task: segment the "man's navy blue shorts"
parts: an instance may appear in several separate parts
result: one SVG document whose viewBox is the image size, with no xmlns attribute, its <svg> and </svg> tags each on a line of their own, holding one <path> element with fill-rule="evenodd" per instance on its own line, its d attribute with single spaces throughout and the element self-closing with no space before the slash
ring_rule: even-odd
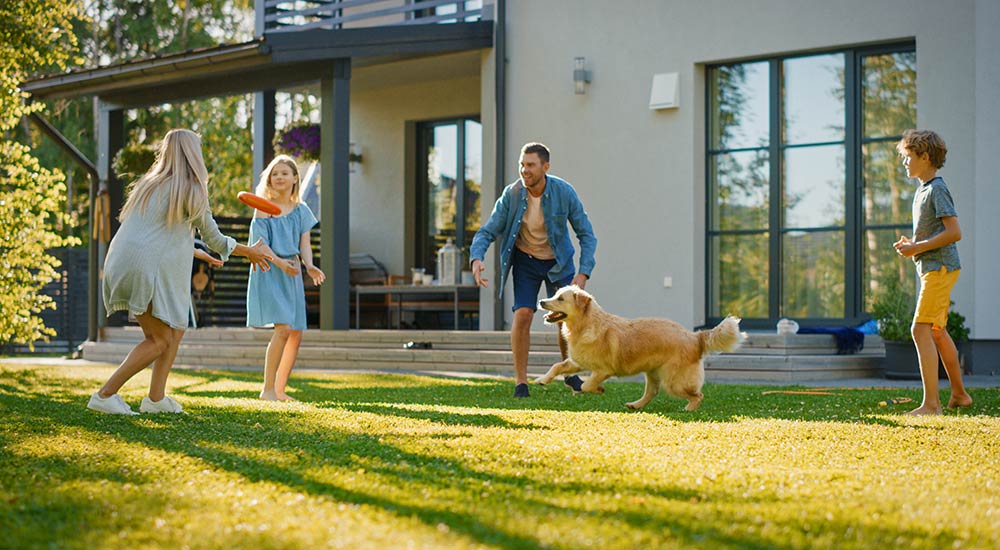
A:
<svg viewBox="0 0 1000 550">
<path fill-rule="evenodd" d="M 537 310 L 538 293 L 544 281 L 546 287 L 547 297 L 551 297 L 559 288 L 570 285 L 574 276 L 573 272 L 562 280 L 554 283 L 548 280 L 547 273 L 556 263 L 556 259 L 546 260 L 537 259 L 523 252 L 515 247 L 512 253 L 512 276 L 514 295 L 514 303 L 512 309 L 529 308 L 533 311 Z"/>
</svg>

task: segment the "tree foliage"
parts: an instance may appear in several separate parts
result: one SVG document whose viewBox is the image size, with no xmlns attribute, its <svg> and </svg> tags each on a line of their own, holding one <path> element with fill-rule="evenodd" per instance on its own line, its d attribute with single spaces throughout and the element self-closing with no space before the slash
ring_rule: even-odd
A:
<svg viewBox="0 0 1000 550">
<path fill-rule="evenodd" d="M 249 40 L 253 34 L 253 0 L 89 0 L 69 23 L 79 44 L 81 62 L 88 67 L 118 63 L 130 60 Z M 210 188 L 214 210 L 222 214 L 246 213 L 234 197 L 236 192 L 251 187 L 251 156 L 252 137 L 248 125 L 253 102 L 249 95 L 241 95 L 192 101 L 171 105 L 160 105 L 125 113 L 126 145 L 151 147 L 170 129 L 176 127 L 190 128 L 202 134 L 208 167 L 213 176 Z M 47 101 L 50 122 L 87 155 L 96 158 L 96 139 L 93 98 L 78 98 Z M 62 168 L 68 175 L 68 189 L 73 217 L 86 220 L 90 209 L 87 200 L 88 176 L 37 130 L 31 129 L 31 134 L 25 141 L 32 144 L 43 166 Z M 127 182 L 136 176 L 134 171 L 117 174 Z M 87 241 L 87 235 L 83 232 L 78 235 Z"/>
<path fill-rule="evenodd" d="M 41 293 L 42 287 L 58 276 L 59 260 L 46 252 L 52 248 L 73 244 L 76 240 L 61 236 L 60 231 L 70 220 L 61 209 L 65 177 L 61 172 L 43 169 L 29 148 L 9 138 L 24 116 L 43 107 L 25 103 L 26 95 L 19 87 L 27 75 L 46 68 L 66 68 L 77 42 L 71 31 L 71 21 L 77 14 L 77 6 L 58 0 L 22 0 L 18 2 L 0 2 L 0 131 L 5 137 L 0 143 L 0 344 L 33 342 L 54 335 L 54 330 L 45 326 L 39 315 L 42 310 L 54 308 L 53 299 Z"/>
</svg>

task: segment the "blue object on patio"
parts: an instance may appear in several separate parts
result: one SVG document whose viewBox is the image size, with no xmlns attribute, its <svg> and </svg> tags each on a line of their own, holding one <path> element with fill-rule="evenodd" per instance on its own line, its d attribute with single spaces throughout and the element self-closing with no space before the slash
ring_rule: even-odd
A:
<svg viewBox="0 0 1000 550">
<path fill-rule="evenodd" d="M 854 328 L 860 331 L 864 334 L 868 334 L 873 335 L 879 333 L 877 320 L 872 319 Z"/>
</svg>

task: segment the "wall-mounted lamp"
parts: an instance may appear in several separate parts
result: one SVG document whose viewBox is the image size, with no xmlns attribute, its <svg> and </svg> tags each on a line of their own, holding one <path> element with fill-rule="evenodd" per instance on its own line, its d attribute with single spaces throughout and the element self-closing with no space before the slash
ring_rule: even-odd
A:
<svg viewBox="0 0 1000 550">
<path fill-rule="evenodd" d="M 573 78 L 575 89 L 575 94 L 582 95 L 586 93 L 585 85 L 591 83 L 591 72 L 585 69 L 585 57 L 576 57 L 574 60 L 574 65 Z"/>
<path fill-rule="evenodd" d="M 363 159 L 360 145 L 352 141 L 349 146 L 349 171 L 354 174 L 359 169 Z"/>
</svg>

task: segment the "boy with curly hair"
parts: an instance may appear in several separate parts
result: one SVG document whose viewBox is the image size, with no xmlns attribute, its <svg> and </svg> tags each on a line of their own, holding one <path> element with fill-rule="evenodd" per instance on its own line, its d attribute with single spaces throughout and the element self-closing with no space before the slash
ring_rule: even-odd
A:
<svg viewBox="0 0 1000 550">
<path fill-rule="evenodd" d="M 944 164 L 947 152 L 944 140 L 934 131 L 906 130 L 897 145 L 908 177 L 917 179 L 921 184 L 914 195 L 912 208 L 913 237 L 901 236 L 893 246 L 900 256 L 913 258 L 921 281 L 921 285 L 911 331 L 918 356 L 923 388 L 923 400 L 919 407 L 907 414 L 943 414 L 938 387 L 938 357 L 940 357 L 950 382 L 951 394 L 948 404 L 949 408 L 971 405 L 972 401 L 963 384 L 957 349 L 946 328 L 951 291 L 957 281 L 961 269 L 956 242 L 961 239 L 961 231 L 953 200 L 944 180 L 936 173 Z"/>
</svg>

